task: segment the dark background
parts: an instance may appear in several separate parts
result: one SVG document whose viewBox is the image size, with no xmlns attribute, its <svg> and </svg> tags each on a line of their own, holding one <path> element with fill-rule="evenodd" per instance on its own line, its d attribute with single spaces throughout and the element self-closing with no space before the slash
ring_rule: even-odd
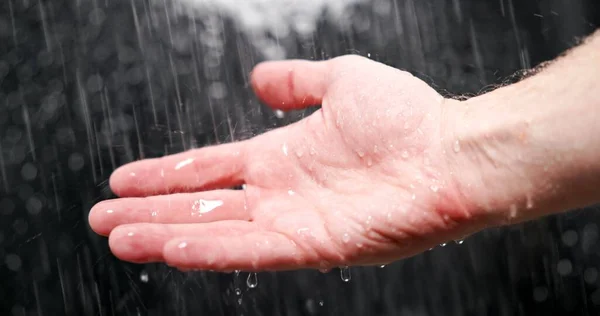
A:
<svg viewBox="0 0 600 316">
<path fill-rule="evenodd" d="M 247 288 L 246 274 L 182 273 L 159 264 L 137 265 L 120 262 L 109 253 L 106 239 L 92 233 L 86 220 L 91 205 L 112 196 L 106 181 L 116 166 L 144 157 L 154 157 L 215 143 L 243 139 L 296 120 L 309 113 L 297 112 L 279 118 L 256 100 L 247 84 L 247 72 L 265 56 L 234 21 L 215 12 L 202 12 L 195 18 L 176 14 L 169 1 L 121 0 L 4 0 L 0 2 L 0 259 L 0 315 L 598 315 L 600 308 L 599 209 L 579 210 L 516 226 L 482 232 L 457 245 L 453 243 L 382 268 L 351 268 L 352 281 L 343 283 L 337 270 L 327 274 L 314 271 L 258 274 L 258 288 Z M 282 46 L 289 58 L 324 59 L 352 52 L 413 72 L 447 95 L 472 95 L 517 78 L 516 72 L 557 56 L 600 25 L 600 2 L 593 0 L 399 0 L 392 3 L 384 0 L 348 8 L 341 24 L 323 17 L 313 37 L 305 38 L 292 34 L 284 38 L 266 37 Z"/>
</svg>

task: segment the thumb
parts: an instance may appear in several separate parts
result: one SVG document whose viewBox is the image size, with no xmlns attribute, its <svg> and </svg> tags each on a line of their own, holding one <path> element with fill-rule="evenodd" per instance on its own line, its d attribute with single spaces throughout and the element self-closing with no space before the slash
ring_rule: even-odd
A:
<svg viewBox="0 0 600 316">
<path fill-rule="evenodd" d="M 328 61 L 316 61 L 290 60 L 288 61 L 278 61 L 264 62 L 257 65 L 253 70 L 251 76 L 251 81 L 254 91 L 261 100 L 274 109 L 287 110 L 303 109 L 309 106 L 320 105 L 328 87 L 330 79 L 330 67 Z"/>
</svg>

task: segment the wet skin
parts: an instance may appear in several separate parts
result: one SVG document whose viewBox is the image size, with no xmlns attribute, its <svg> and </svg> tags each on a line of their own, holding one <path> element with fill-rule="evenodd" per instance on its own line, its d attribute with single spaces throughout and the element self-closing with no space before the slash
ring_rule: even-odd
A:
<svg viewBox="0 0 600 316">
<path fill-rule="evenodd" d="M 460 238 L 483 227 L 476 215 L 468 211 L 455 188 L 456 180 L 448 168 L 448 159 L 460 151 L 460 142 L 453 138 L 454 110 L 459 102 L 443 98 L 429 86 L 409 73 L 357 56 L 343 56 L 325 62 L 285 61 L 259 64 L 252 72 L 253 89 L 263 101 L 274 109 L 289 110 L 322 104 L 322 108 L 303 120 L 241 142 L 207 147 L 156 159 L 148 159 L 121 166 L 110 178 L 111 189 L 122 198 L 102 202 L 93 207 L 89 217 L 91 227 L 99 234 L 108 236 L 112 252 L 120 259 L 133 262 L 163 262 L 179 268 L 223 271 L 240 270 L 252 271 L 309 268 L 325 269 L 344 265 L 380 265 L 427 250 L 434 245 Z M 244 190 L 226 189 L 243 184 Z"/>
</svg>

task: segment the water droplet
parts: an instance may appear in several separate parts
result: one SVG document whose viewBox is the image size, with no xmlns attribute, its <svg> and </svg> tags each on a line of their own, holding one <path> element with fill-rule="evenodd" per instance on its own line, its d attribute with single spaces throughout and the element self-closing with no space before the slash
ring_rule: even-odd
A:
<svg viewBox="0 0 600 316">
<path fill-rule="evenodd" d="M 456 242 L 455 243 L 460 245 L 461 244 L 465 243 L 464 242 L 464 240 L 462 239 L 458 239 L 454 241 Z"/>
<path fill-rule="evenodd" d="M 158 211 L 152 211 L 151 214 L 152 217 L 156 217 L 158 215 Z"/>
<path fill-rule="evenodd" d="M 106 213 L 110 214 L 114 213 L 114 210 L 110 209 L 109 209 L 105 211 L 107 212 Z"/>
<path fill-rule="evenodd" d="M 446 245 L 446 243 L 441 243 L 440 245 L 441 247 L 445 247 Z"/>
<path fill-rule="evenodd" d="M 179 170 L 186 166 L 191 164 L 195 159 L 193 158 L 188 158 L 178 163 L 174 168 L 175 170 Z"/>
<path fill-rule="evenodd" d="M 518 212 L 517 207 L 515 204 L 512 204 L 510 207 L 509 214 L 510 218 L 514 219 L 515 218 L 516 218 Z"/>
<path fill-rule="evenodd" d="M 296 193 L 292 190 L 288 190 L 288 194 L 291 196 L 295 194 Z"/>
<path fill-rule="evenodd" d="M 282 144 L 282 151 L 286 157 L 287 155 L 288 157 L 288 150 L 287 143 L 284 142 L 283 146 Z"/>
<path fill-rule="evenodd" d="M 413 193 L 411 197 L 412 200 L 416 200 L 416 194 Z"/>
<path fill-rule="evenodd" d="M 274 111 L 277 118 L 281 119 L 285 117 L 285 112 L 284 112 L 281 110 L 276 110 Z"/>
<path fill-rule="evenodd" d="M 460 152 L 461 148 L 460 141 L 458 140 L 456 140 L 453 145 L 453 149 L 455 153 L 456 153 Z"/>
<path fill-rule="evenodd" d="M 192 206 L 192 215 L 199 215 L 204 214 L 210 212 L 224 204 L 224 202 L 220 200 L 206 200 L 201 199 L 194 201 L 194 202 Z M 194 214 L 197 213 L 199 214 Z"/>
<path fill-rule="evenodd" d="M 347 266 L 340 268 L 340 274 L 342 281 L 347 282 L 349 282 L 351 279 L 351 272 L 349 267 Z"/>
<path fill-rule="evenodd" d="M 134 232 L 130 232 L 126 235 L 130 237 L 134 236 Z"/>
<path fill-rule="evenodd" d="M 183 248 L 187 247 L 187 242 L 182 242 L 177 246 L 179 249 L 183 249 Z"/>
<path fill-rule="evenodd" d="M 363 246 L 363 244 L 362 243 L 358 243 L 355 245 L 359 248 L 362 248 Z"/>
<path fill-rule="evenodd" d="M 379 268 L 385 268 L 386 265 L 384 264 L 382 265 L 380 265 Z"/>
<path fill-rule="evenodd" d="M 319 301 L 319 305 L 322 306 L 324 306 L 324 301 L 320 300 L 322 301 Z"/>
<path fill-rule="evenodd" d="M 149 276 L 147 272 L 146 271 L 142 271 L 140 275 L 140 279 L 143 283 L 147 283 L 149 280 Z"/>
<path fill-rule="evenodd" d="M 350 240 L 350 235 L 348 233 L 344 233 L 342 237 L 342 241 L 345 243 L 348 243 Z"/>
<path fill-rule="evenodd" d="M 302 237 L 305 238 L 311 237 L 312 235 L 312 233 L 309 228 L 305 227 L 303 228 L 301 228 L 297 229 L 297 234 Z"/>
<path fill-rule="evenodd" d="M 373 165 L 373 161 L 371 157 L 369 157 L 371 156 L 367 157 L 367 166 L 371 167 Z"/>
<path fill-rule="evenodd" d="M 241 289 L 237 288 L 235 290 L 236 295 L 239 295 L 237 296 L 241 295 Z"/>
<path fill-rule="evenodd" d="M 431 191 L 436 192 L 438 192 L 439 188 L 438 186 L 434 184 L 435 185 L 431 185 L 430 187 Z"/>
<path fill-rule="evenodd" d="M 526 198 L 526 208 L 528 209 L 532 209 L 534 205 L 533 206 L 533 201 L 531 195 L 528 194 Z"/>
<path fill-rule="evenodd" d="M 365 152 L 361 150 L 357 151 L 358 156 L 362 158 L 363 157 L 365 156 Z"/>
<path fill-rule="evenodd" d="M 247 280 L 246 282 L 248 287 L 251 288 L 255 288 L 258 286 L 258 282 L 257 273 L 250 273 L 247 278 Z"/>
<path fill-rule="evenodd" d="M 409 158 L 409 154 L 408 151 L 404 150 L 403 152 L 402 150 L 401 157 L 405 159 Z"/>
</svg>

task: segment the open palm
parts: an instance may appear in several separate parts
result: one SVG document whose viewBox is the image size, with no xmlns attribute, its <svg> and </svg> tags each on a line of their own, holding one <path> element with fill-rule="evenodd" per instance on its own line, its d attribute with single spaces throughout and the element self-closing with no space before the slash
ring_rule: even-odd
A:
<svg viewBox="0 0 600 316">
<path fill-rule="evenodd" d="M 258 65 L 252 73 L 253 87 L 259 97 L 273 108 L 288 110 L 321 104 L 322 108 L 303 120 L 245 141 L 203 148 L 161 158 L 135 162 L 119 168 L 111 177 L 111 189 L 122 198 L 98 203 L 90 213 L 90 224 L 98 234 L 110 235 L 110 248 L 120 259 L 136 262 L 162 261 L 183 269 L 259 271 L 310 268 L 326 269 L 336 266 L 382 264 L 423 251 L 435 244 L 458 237 L 474 229 L 463 225 L 470 215 L 463 210 L 461 199 L 454 189 L 452 173 L 447 168 L 447 157 L 461 146 L 450 139 L 453 101 L 444 99 L 426 84 L 408 73 L 356 56 L 345 56 L 322 62 L 296 61 L 269 62 Z M 227 190 L 243 183 L 244 190 Z"/>
</svg>

